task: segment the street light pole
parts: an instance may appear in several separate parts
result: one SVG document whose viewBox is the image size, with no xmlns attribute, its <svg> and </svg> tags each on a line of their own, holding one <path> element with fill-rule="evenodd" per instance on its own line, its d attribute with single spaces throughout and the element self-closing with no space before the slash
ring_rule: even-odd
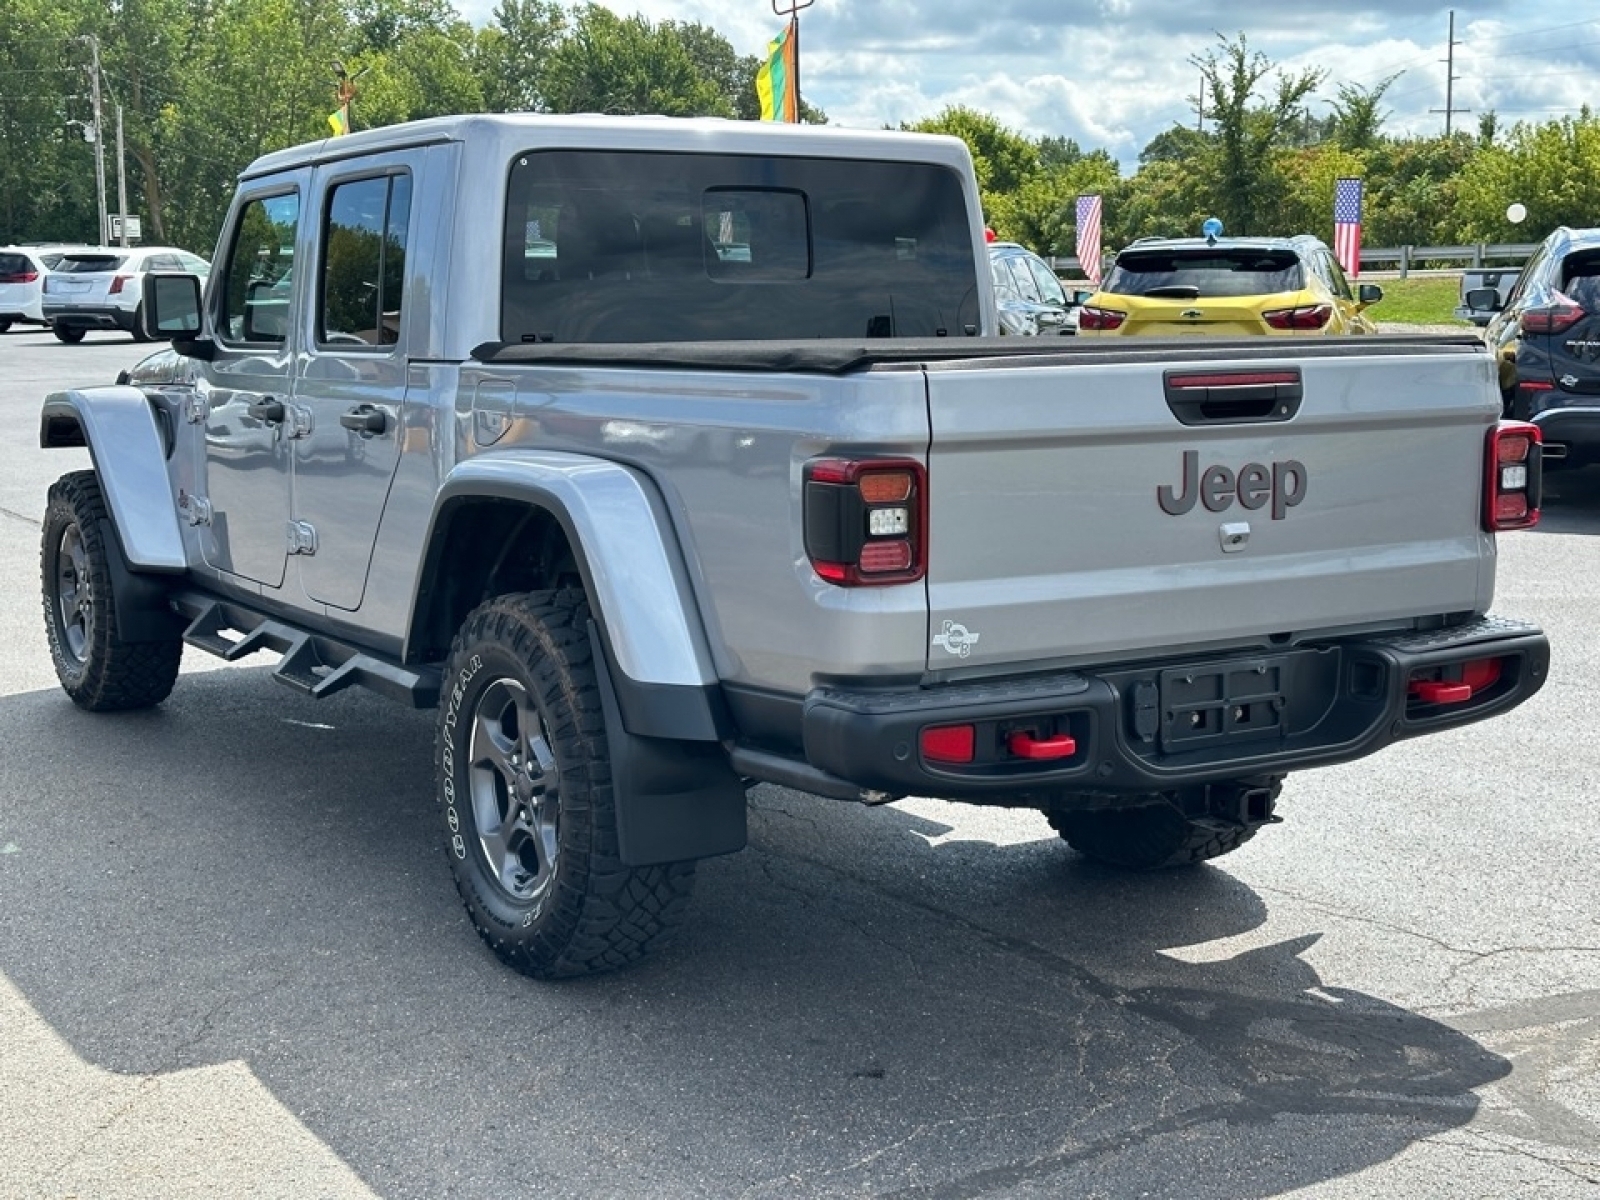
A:
<svg viewBox="0 0 1600 1200">
<path fill-rule="evenodd" d="M 123 130 L 123 107 L 119 103 L 116 107 L 118 205 L 119 219 L 119 245 L 125 248 L 129 245 L 128 226 L 129 222 L 127 196 Z"/>
<path fill-rule="evenodd" d="M 88 34 L 79 39 L 87 41 L 91 49 L 91 94 L 93 109 L 93 119 L 98 217 L 99 225 L 98 244 L 106 245 L 109 241 L 106 201 L 106 192 L 100 62 L 98 39 L 94 34 Z"/>
</svg>

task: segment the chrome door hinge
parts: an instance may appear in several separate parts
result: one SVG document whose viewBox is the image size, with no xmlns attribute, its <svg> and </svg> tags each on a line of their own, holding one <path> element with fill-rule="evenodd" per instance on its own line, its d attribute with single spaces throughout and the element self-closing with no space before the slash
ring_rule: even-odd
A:
<svg viewBox="0 0 1600 1200">
<path fill-rule="evenodd" d="M 196 394 L 191 394 L 184 401 L 184 419 L 191 424 L 203 424 L 208 417 L 210 409 L 208 400 L 203 396 Z"/>
<path fill-rule="evenodd" d="M 286 417 L 284 425 L 286 440 L 294 440 L 304 438 L 311 434 L 313 427 L 312 410 L 306 406 L 291 403 L 286 409 Z"/>
<path fill-rule="evenodd" d="M 189 525 L 194 526 L 209 525 L 212 519 L 212 505 L 207 499 L 190 493 L 180 488 L 177 499 L 177 507 Z"/>
<path fill-rule="evenodd" d="M 288 554 L 293 555 L 315 555 L 317 548 L 317 535 L 314 526 L 305 521 L 289 521 L 287 527 Z"/>
</svg>

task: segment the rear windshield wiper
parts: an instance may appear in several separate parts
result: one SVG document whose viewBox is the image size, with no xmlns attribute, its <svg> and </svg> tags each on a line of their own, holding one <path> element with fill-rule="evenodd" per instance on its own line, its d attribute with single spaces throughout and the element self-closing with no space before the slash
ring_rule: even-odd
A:
<svg viewBox="0 0 1600 1200">
<path fill-rule="evenodd" d="M 1201 290 L 1195 285 L 1166 285 L 1152 288 L 1140 293 L 1143 297 L 1182 299 L 1192 300 L 1198 298 Z"/>
</svg>

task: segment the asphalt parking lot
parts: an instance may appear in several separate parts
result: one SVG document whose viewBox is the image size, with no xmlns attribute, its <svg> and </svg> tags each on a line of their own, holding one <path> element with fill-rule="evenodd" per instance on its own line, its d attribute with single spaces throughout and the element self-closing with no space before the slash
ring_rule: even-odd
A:
<svg viewBox="0 0 1600 1200">
<path fill-rule="evenodd" d="M 431 717 L 351 692 L 315 704 L 291 695 L 251 662 L 225 667 L 191 652 L 173 698 L 153 712 L 95 717 L 76 711 L 54 684 L 39 618 L 37 530 L 49 481 L 87 462 L 81 452 L 37 449 L 39 399 L 62 386 L 109 381 L 146 351 L 122 336 L 92 334 L 78 347 L 14 330 L 0 346 L 0 1131 L 0 1195 L 8 1197 L 851 1197 L 1592 1197 L 1600 1193 L 1600 833 L 1600 470 L 1556 478 L 1541 528 L 1501 538 L 1499 612 L 1543 624 L 1555 648 L 1550 683 L 1507 718 L 1392 748 L 1365 762 L 1290 778 L 1278 825 L 1214 867 L 1129 878 L 1076 858 L 1038 816 L 912 800 L 869 810 L 766 786 L 753 792 L 750 848 L 702 865 L 690 920 L 674 947 L 627 974 L 542 986 L 500 968 L 459 911 L 431 801 Z"/>
</svg>

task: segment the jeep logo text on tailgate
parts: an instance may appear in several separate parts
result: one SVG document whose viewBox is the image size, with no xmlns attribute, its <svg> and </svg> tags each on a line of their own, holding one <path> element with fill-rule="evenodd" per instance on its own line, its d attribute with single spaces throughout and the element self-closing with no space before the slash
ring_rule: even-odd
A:
<svg viewBox="0 0 1600 1200">
<path fill-rule="evenodd" d="M 1200 472 L 1198 451 L 1185 451 L 1182 460 L 1182 479 L 1179 487 L 1164 485 L 1157 488 L 1157 497 L 1161 510 L 1171 515 L 1182 515 L 1193 509 L 1197 500 L 1210 512 L 1224 512 L 1237 501 L 1241 508 L 1254 511 L 1270 504 L 1272 520 L 1282 520 L 1289 509 L 1300 504 L 1306 493 L 1308 474 L 1306 466 L 1297 460 L 1276 461 L 1269 466 L 1258 463 L 1247 463 L 1236 472 L 1223 465 L 1213 465 Z"/>
</svg>

